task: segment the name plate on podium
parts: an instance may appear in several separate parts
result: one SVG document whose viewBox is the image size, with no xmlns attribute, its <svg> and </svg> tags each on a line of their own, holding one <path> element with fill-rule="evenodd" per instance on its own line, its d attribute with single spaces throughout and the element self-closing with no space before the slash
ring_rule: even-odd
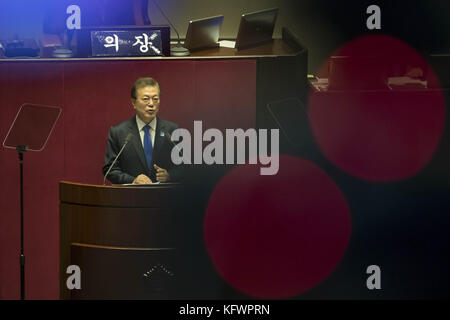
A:
<svg viewBox="0 0 450 320">
<path fill-rule="evenodd" d="M 140 57 L 163 56 L 170 56 L 170 26 L 155 26 L 123 26 L 101 27 L 86 27 L 81 29 L 78 33 L 77 38 L 77 57 Z"/>
<path fill-rule="evenodd" d="M 91 53 L 93 57 L 104 56 L 112 57 L 117 56 L 162 56 L 162 50 L 161 31 L 159 30 L 140 31 L 132 30 L 124 30 L 122 31 L 91 31 Z"/>
</svg>

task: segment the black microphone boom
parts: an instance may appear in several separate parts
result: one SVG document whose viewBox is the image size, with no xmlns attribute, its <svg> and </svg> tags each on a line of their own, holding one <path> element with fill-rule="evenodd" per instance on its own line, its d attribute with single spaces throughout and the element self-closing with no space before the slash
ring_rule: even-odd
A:
<svg viewBox="0 0 450 320">
<path fill-rule="evenodd" d="M 157 2 L 153 0 L 149 0 L 157 7 L 160 12 L 164 17 L 172 28 L 173 28 L 177 35 L 178 42 L 176 46 L 171 48 L 170 52 L 172 56 L 188 56 L 190 55 L 190 51 L 182 46 L 181 43 L 180 37 L 178 32 L 174 26 L 164 12 L 157 3 Z"/>
<path fill-rule="evenodd" d="M 115 164 L 119 157 L 122 152 L 127 144 L 131 139 L 133 135 L 132 133 L 129 133 L 126 138 L 125 141 L 125 142 L 119 152 L 115 158 L 113 162 L 109 167 L 107 172 L 106 173 L 104 177 L 103 185 L 105 185 L 106 181 L 106 179 L 109 173 Z"/>
</svg>

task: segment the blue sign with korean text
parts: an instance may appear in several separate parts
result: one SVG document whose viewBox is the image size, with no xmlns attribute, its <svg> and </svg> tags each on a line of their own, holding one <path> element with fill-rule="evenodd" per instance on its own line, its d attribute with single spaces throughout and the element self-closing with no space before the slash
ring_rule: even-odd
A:
<svg viewBox="0 0 450 320">
<path fill-rule="evenodd" d="M 102 56 L 108 57 L 113 56 L 161 56 L 162 54 L 161 30 L 141 31 L 135 31 L 129 30 L 127 31 L 91 31 L 91 49 L 92 55 L 97 57 Z"/>
</svg>

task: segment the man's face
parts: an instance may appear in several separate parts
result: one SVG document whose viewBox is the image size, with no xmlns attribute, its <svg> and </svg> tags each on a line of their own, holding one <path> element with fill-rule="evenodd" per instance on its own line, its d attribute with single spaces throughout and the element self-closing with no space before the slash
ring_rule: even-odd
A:
<svg viewBox="0 0 450 320">
<path fill-rule="evenodd" d="M 160 100 L 159 91 L 157 87 L 151 86 L 148 86 L 137 89 L 136 95 L 136 99 L 132 99 L 132 103 L 136 112 L 138 116 L 143 122 L 147 124 L 153 120 L 156 116 L 159 110 Z"/>
</svg>

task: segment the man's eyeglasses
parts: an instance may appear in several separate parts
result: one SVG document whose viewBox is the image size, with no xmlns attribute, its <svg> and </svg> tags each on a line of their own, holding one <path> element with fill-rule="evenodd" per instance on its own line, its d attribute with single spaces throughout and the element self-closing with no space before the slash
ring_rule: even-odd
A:
<svg viewBox="0 0 450 320">
<path fill-rule="evenodd" d="M 141 101 L 145 103 L 148 103 L 151 99 L 153 103 L 158 103 L 159 101 L 159 97 L 155 96 L 153 97 L 145 97 L 141 98 Z"/>
</svg>

